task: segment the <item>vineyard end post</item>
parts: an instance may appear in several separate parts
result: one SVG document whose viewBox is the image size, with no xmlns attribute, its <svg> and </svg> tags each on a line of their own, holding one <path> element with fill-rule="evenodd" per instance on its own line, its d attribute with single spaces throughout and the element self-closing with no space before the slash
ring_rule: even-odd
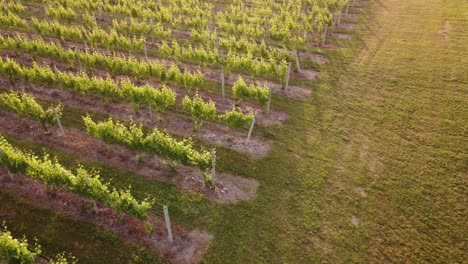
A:
<svg viewBox="0 0 468 264">
<path fill-rule="evenodd" d="M 291 62 L 288 63 L 287 73 L 285 85 L 285 89 L 288 89 L 290 77 L 291 67 Z"/>
<path fill-rule="evenodd" d="M 171 244 L 173 243 L 173 238 L 171 226 L 169 214 L 167 205 L 164 205 L 163 208 L 165 221 L 166 227 L 168 234 L 168 239 Z"/>
<path fill-rule="evenodd" d="M 249 130 L 247 138 L 247 141 L 250 141 L 253 130 L 256 120 L 256 116 L 254 113 L 254 118 L 252 120 Z"/>
<path fill-rule="evenodd" d="M 321 46 L 323 47 L 325 45 L 326 39 L 328 28 L 328 24 L 325 24 L 325 26 L 323 34 L 322 44 Z"/>
<path fill-rule="evenodd" d="M 53 112 L 58 126 L 60 130 L 61 136 L 64 137 L 65 135 L 64 130 L 59 117 L 57 113 L 56 108 L 53 108 Z"/>
<path fill-rule="evenodd" d="M 298 71 L 301 71 L 299 57 L 298 52 L 296 49 L 295 54 L 296 67 Z"/>
<path fill-rule="evenodd" d="M 342 6 L 340 6 L 340 9 L 338 19 L 337 25 L 339 26 L 341 22 L 342 8 Z"/>
<path fill-rule="evenodd" d="M 271 88 L 269 88 L 269 96 L 268 100 L 267 105 L 266 113 L 269 113 L 271 104 L 271 99 L 272 95 Z"/>
<path fill-rule="evenodd" d="M 153 113 L 151 104 L 149 104 L 149 109 L 150 117 L 152 120 L 153 116 Z"/>
</svg>

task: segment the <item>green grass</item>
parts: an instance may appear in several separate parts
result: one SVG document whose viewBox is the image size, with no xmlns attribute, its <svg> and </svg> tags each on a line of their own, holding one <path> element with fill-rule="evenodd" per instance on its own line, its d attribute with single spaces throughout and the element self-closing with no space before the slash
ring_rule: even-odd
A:
<svg viewBox="0 0 468 264">
<path fill-rule="evenodd" d="M 323 51 L 331 60 L 321 68 L 321 81 L 310 83 L 314 96 L 306 102 L 287 100 L 273 103 L 288 111 L 290 117 L 283 127 L 259 131 L 264 135 L 276 141 L 268 157 L 256 162 L 230 151 L 221 152 L 221 170 L 257 179 L 260 184 L 257 199 L 230 205 L 213 205 L 203 199 L 195 202 L 169 184 L 151 183 L 132 174 L 105 168 L 103 176 L 122 187 L 131 183 L 138 195 L 153 194 L 162 195 L 159 190 L 167 187 L 174 206 L 181 201 L 196 213 L 175 213 L 175 221 L 187 227 L 205 229 L 214 234 L 215 239 L 204 257 L 203 263 L 460 263 L 465 263 L 467 258 L 466 190 L 468 165 L 468 73 L 466 69 L 468 54 L 467 2 L 460 0 L 389 0 L 360 3 L 367 8 L 356 30 L 347 32 L 353 35 L 352 41 L 336 40 L 344 46 L 340 51 Z M 81 232 L 92 234 L 97 227 L 90 225 L 78 225 L 72 219 L 59 221 L 46 221 L 50 234 L 46 252 L 56 252 L 56 248 L 69 251 L 80 257 L 85 256 L 82 263 L 100 263 L 102 255 L 117 251 L 124 255 L 132 253 L 113 237 L 100 240 L 100 252 L 83 250 L 61 242 L 75 239 L 83 244 L 93 237 L 76 235 Z M 9 197 L 10 203 L 1 203 L 0 210 L 7 208 L 19 212 L 14 222 L 9 223 L 14 231 L 33 236 L 41 235 L 42 225 L 31 225 L 37 212 L 24 209 L 22 204 L 14 208 L 15 200 Z M 445 42 L 438 32 L 448 20 L 452 28 Z M 40 218 L 54 219 L 56 213 L 41 209 Z M 107 263 L 127 263 L 131 257 L 118 260 Z M 360 221 L 356 226 L 351 221 L 352 215 Z M 76 227 L 64 230 L 63 226 Z"/>
</svg>

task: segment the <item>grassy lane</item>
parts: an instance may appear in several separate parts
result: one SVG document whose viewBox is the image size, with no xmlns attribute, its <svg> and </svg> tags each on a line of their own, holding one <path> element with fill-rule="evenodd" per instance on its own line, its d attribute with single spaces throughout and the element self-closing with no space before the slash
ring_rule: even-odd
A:
<svg viewBox="0 0 468 264">
<path fill-rule="evenodd" d="M 321 204 L 321 226 L 316 246 L 322 256 L 329 262 L 386 263 L 463 263 L 467 257 L 466 191 L 468 162 L 468 47 L 468 1 L 413 0 L 409 1 L 390 0 L 375 2 L 374 12 L 366 30 L 362 27 L 364 47 L 345 70 L 345 74 L 334 74 L 334 88 L 323 92 L 328 106 L 321 111 L 332 117 L 332 122 L 325 124 L 339 130 L 343 141 L 334 140 L 338 154 L 334 162 L 336 171 L 328 178 Z"/>
<path fill-rule="evenodd" d="M 466 44 L 468 40 L 468 3 L 464 1 L 387 0 L 361 3 L 367 10 L 352 38 L 340 52 L 327 52 L 334 59 L 321 70 L 321 83 L 314 88 L 314 98 L 307 103 L 288 106 L 293 117 L 276 135 L 279 141 L 270 156 L 257 164 L 252 172 L 261 184 L 259 197 L 256 201 L 227 211 L 226 220 L 216 232 L 218 238 L 206 258 L 206 263 L 406 263 L 461 263 L 467 259 L 466 188 L 468 156 L 468 87 L 468 56 Z"/>
</svg>

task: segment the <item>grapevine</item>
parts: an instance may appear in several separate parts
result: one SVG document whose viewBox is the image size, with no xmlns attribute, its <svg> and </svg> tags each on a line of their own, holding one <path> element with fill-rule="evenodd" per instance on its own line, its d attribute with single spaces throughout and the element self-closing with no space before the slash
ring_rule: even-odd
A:
<svg viewBox="0 0 468 264">
<path fill-rule="evenodd" d="M 88 134 L 94 137 L 102 140 L 107 143 L 112 143 L 126 145 L 134 149 L 139 150 L 158 155 L 164 158 L 180 162 L 185 165 L 198 167 L 204 172 L 210 168 L 211 164 L 211 159 L 210 152 L 204 149 L 196 150 L 193 147 L 193 143 L 190 138 L 179 141 L 173 138 L 168 134 L 155 128 L 147 133 L 144 132 L 142 126 L 132 123 L 125 125 L 111 118 L 106 121 L 97 123 L 92 120 L 90 116 L 83 117 Z"/>
<path fill-rule="evenodd" d="M 28 242 L 27 238 L 18 239 L 13 237 L 10 231 L 8 231 L 7 227 L 3 224 L 3 230 L 0 230 L 0 259 L 8 262 L 9 263 L 34 264 L 37 258 L 42 252 L 41 246 L 36 242 L 32 247 Z M 77 263 L 74 257 L 72 256 L 68 259 L 63 253 L 58 255 L 47 263 L 52 264 L 73 264 Z"/>
<path fill-rule="evenodd" d="M 41 105 L 36 102 L 35 98 L 31 95 L 23 93 L 23 94 L 13 92 L 5 93 L 0 93 L 0 108 L 2 108 L 15 113 L 16 114 L 34 119 L 40 121 L 46 131 L 47 131 L 46 124 L 53 125 L 56 123 L 56 119 L 54 115 L 54 109 L 51 107 L 45 110 Z M 59 117 L 61 116 L 62 108 L 60 104 L 54 107 L 56 112 Z"/>
<path fill-rule="evenodd" d="M 64 187 L 72 192 L 100 201 L 117 211 L 127 213 L 141 219 L 146 219 L 148 210 L 152 207 L 152 202 L 148 199 L 141 201 L 136 200 L 131 194 L 129 190 L 117 190 L 102 182 L 98 174 L 89 172 L 81 166 L 74 173 L 64 167 L 56 160 L 50 159 L 48 153 L 40 158 L 30 153 L 25 153 L 11 146 L 4 137 L 0 137 L 0 147 L 1 151 L 0 158 L 0 163 L 11 172 L 16 173 L 21 173 L 41 181 L 48 186 Z"/>
<path fill-rule="evenodd" d="M 206 102 L 196 93 L 192 100 L 188 95 L 183 98 L 182 105 L 184 110 L 190 113 L 194 122 L 194 126 L 193 128 L 195 132 L 202 126 L 204 121 L 212 121 L 216 119 L 216 112 L 217 114 L 216 105 L 212 101 Z"/>
</svg>

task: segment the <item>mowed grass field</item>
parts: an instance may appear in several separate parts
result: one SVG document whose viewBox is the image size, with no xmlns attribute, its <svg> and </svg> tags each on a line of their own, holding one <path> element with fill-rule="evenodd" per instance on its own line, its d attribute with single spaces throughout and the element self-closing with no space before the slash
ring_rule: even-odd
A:
<svg viewBox="0 0 468 264">
<path fill-rule="evenodd" d="M 199 196 L 184 194 L 169 184 L 155 184 L 134 175 L 100 168 L 104 178 L 110 178 L 115 186 L 131 185 L 137 196 L 143 197 L 147 194 L 164 197 L 174 204 L 184 204 L 186 211 L 173 212 L 173 220 L 187 228 L 207 230 L 216 236 L 203 258 L 203 263 L 466 263 L 468 256 L 467 192 L 468 166 L 468 2 L 464 0 L 373 0 L 358 3 L 359 9 L 351 9 L 352 13 L 361 14 L 359 19 L 344 18 L 345 22 L 356 23 L 355 30 L 339 30 L 352 35 L 352 39 L 334 39 L 342 48 L 338 50 L 322 50 L 330 60 L 320 68 L 320 78 L 310 88 L 313 92 L 312 98 L 304 102 L 286 100 L 274 103 L 289 113 L 289 120 L 280 128 L 259 132 L 275 141 L 273 149 L 266 158 L 257 161 L 226 151 L 220 152 L 221 159 L 232 161 L 220 165 L 219 170 L 257 179 L 260 185 L 256 199 L 231 205 L 212 204 Z M 0 192 L 0 215 L 6 216 L 8 226 L 15 234 L 38 238 L 48 255 L 65 250 L 74 255 L 83 263 L 165 263 L 162 259 L 142 248 L 124 243 L 120 238 L 94 225 L 81 223 L 59 213 L 37 207 L 19 198 Z M 11 138 L 17 144 L 41 151 L 42 146 Z M 55 151 L 63 161 L 73 165 L 74 157 Z"/>
</svg>

